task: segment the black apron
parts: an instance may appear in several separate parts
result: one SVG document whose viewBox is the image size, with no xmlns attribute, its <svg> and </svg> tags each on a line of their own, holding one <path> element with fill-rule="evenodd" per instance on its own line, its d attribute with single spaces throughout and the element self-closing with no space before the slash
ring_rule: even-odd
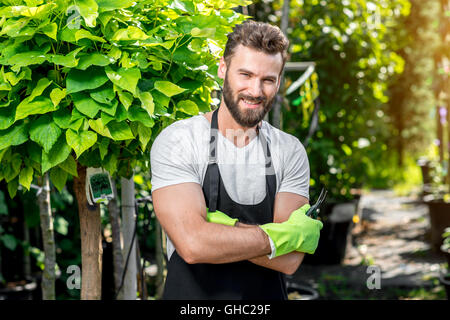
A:
<svg viewBox="0 0 450 320">
<path fill-rule="evenodd" d="M 244 261 L 222 264 L 188 264 L 174 251 L 168 262 L 168 271 L 164 290 L 163 299 L 214 300 L 287 300 L 287 294 L 284 275 L 279 272 L 259 266 L 248 261 Z M 266 159 L 266 195 L 263 201 L 254 205 L 245 205 L 234 202 L 227 193 L 222 181 L 216 159 L 217 155 L 218 123 L 217 117 L 218 109 L 213 112 L 211 126 L 210 157 L 202 189 L 204 194 L 206 204 L 210 211 L 218 210 L 233 218 L 238 218 L 240 222 L 251 224 L 263 224 L 273 222 L 273 210 L 276 191 L 276 177 L 273 168 L 268 143 L 259 129 L 259 136 L 263 146 Z"/>
</svg>

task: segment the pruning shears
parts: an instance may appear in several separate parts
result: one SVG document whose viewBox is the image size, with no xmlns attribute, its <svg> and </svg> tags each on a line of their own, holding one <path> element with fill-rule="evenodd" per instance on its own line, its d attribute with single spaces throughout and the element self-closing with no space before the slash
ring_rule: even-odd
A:
<svg viewBox="0 0 450 320">
<path fill-rule="evenodd" d="M 317 219 L 318 213 L 319 215 L 321 205 L 323 204 L 326 198 L 327 194 L 327 190 L 323 188 L 322 189 L 318 198 L 317 202 L 312 206 L 310 208 L 306 213 L 306 215 L 314 219 Z"/>
</svg>

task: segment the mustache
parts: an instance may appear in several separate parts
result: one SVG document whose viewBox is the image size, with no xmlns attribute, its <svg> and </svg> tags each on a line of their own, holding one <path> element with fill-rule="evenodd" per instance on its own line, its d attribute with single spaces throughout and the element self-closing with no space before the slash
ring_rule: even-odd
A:
<svg viewBox="0 0 450 320">
<path fill-rule="evenodd" d="M 238 95 L 238 100 L 241 99 L 248 100 L 246 101 L 257 103 L 263 102 L 265 103 L 267 99 L 265 96 L 261 96 L 255 97 L 247 95 L 241 94 Z"/>
</svg>

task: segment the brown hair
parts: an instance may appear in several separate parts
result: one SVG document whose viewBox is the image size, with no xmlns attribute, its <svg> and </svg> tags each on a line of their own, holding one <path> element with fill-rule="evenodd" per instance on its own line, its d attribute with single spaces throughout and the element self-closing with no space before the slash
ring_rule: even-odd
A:
<svg viewBox="0 0 450 320">
<path fill-rule="evenodd" d="M 283 61 L 283 67 L 287 58 L 287 50 L 290 42 L 278 27 L 265 23 L 248 20 L 243 23 L 235 26 L 232 32 L 227 35 L 228 39 L 223 56 L 227 65 L 231 64 L 230 63 L 236 47 L 240 44 L 263 52 L 269 54 L 281 53 Z"/>
</svg>

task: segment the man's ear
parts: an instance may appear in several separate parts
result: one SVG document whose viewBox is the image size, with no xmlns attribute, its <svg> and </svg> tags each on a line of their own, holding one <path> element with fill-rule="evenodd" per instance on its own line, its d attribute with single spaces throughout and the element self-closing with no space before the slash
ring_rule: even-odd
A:
<svg viewBox="0 0 450 320">
<path fill-rule="evenodd" d="M 225 60 L 223 56 L 222 56 L 219 63 L 218 71 L 217 73 L 219 78 L 224 79 L 225 79 L 225 76 L 227 68 Z"/>
</svg>

